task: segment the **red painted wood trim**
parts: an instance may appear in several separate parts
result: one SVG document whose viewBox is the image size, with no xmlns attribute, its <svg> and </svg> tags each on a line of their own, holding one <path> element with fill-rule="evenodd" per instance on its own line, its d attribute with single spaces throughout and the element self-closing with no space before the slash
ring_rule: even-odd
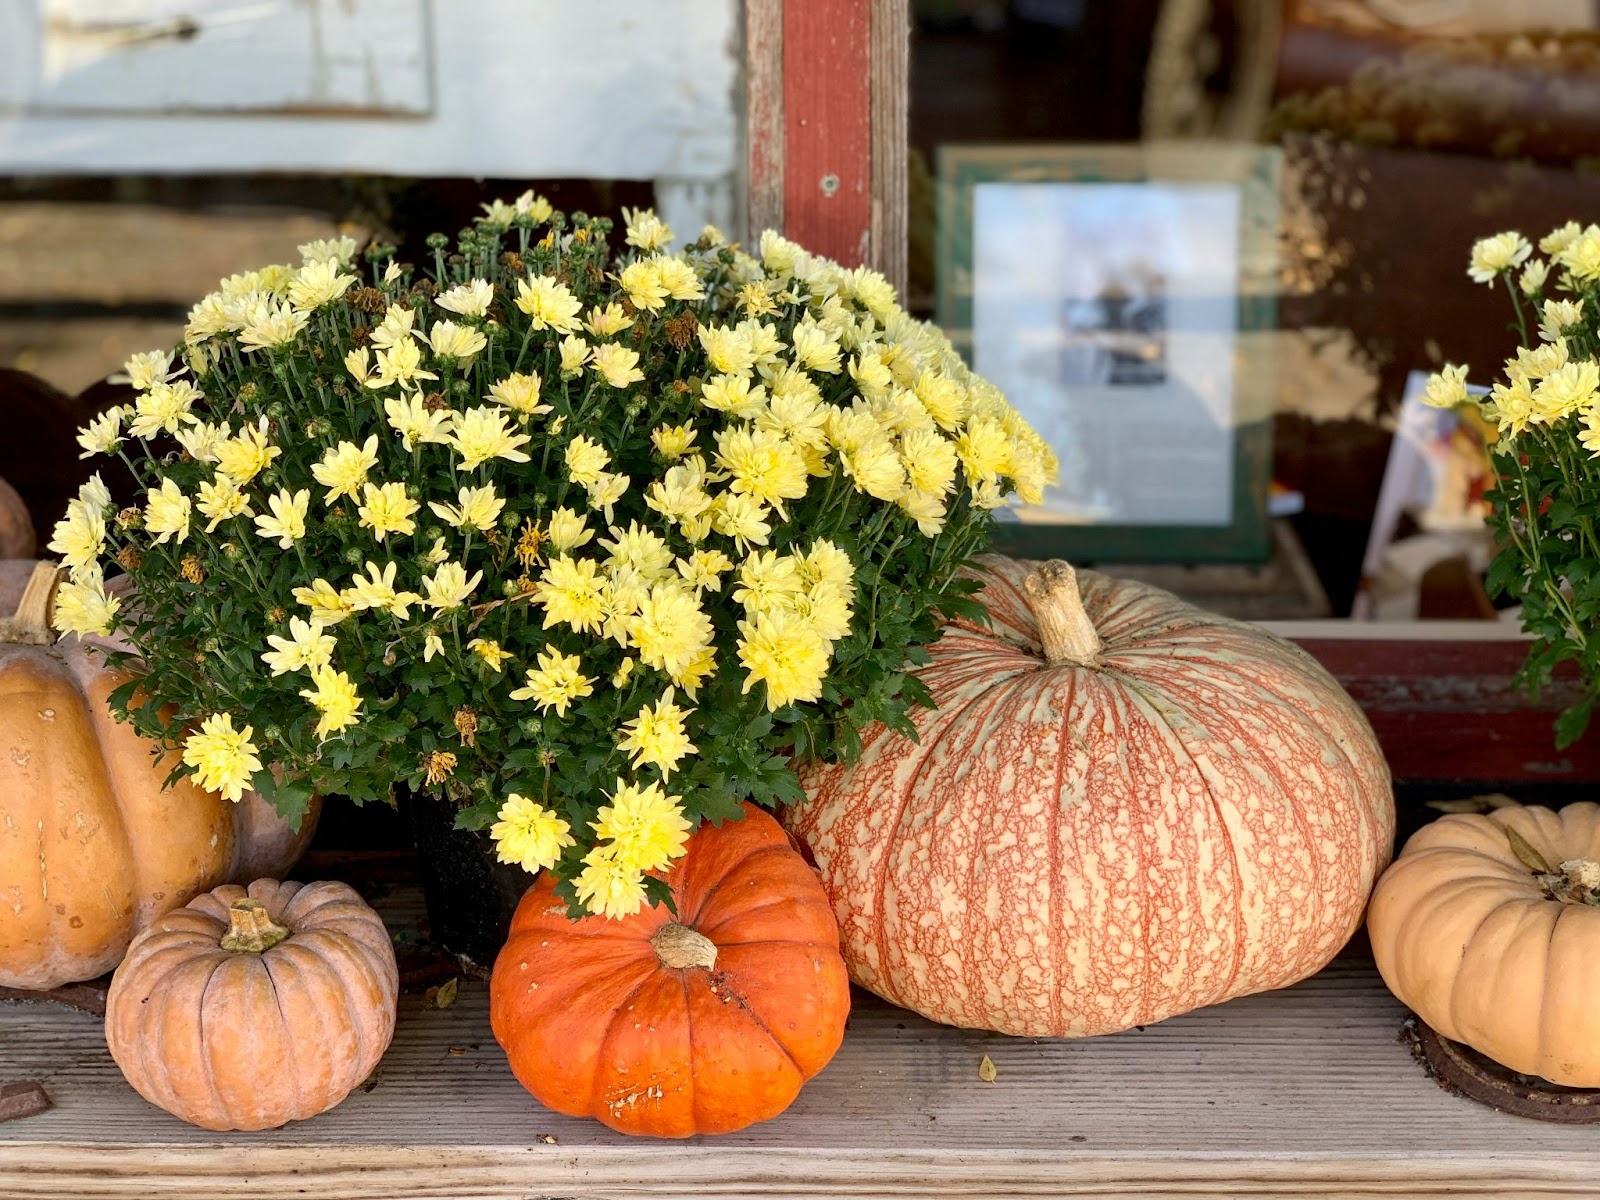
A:
<svg viewBox="0 0 1600 1200">
<path fill-rule="evenodd" d="M 783 15 L 784 220 L 786 235 L 810 250 L 852 266 L 866 261 L 871 250 L 872 176 L 871 133 L 871 5 L 864 0 L 786 0 Z"/>
<path fill-rule="evenodd" d="M 1555 749 L 1552 725 L 1558 712 L 1583 694 L 1575 671 L 1559 670 L 1556 681 L 1534 701 L 1512 687 L 1512 679 L 1528 649 L 1524 642 L 1412 641 L 1341 639 L 1301 639 L 1297 642 L 1328 669 L 1368 716 L 1397 781 L 1483 783 L 1600 783 L 1600 728 L 1562 752 Z"/>
</svg>

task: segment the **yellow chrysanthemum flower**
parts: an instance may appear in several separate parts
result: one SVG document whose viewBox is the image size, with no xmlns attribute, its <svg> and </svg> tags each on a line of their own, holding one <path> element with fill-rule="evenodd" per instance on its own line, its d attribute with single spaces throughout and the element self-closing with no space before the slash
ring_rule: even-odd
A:
<svg viewBox="0 0 1600 1200">
<path fill-rule="evenodd" d="M 390 611 L 400 620 L 407 620 L 411 604 L 422 602 L 421 594 L 396 589 L 397 564 L 391 561 L 381 568 L 369 560 L 365 565 L 366 575 L 358 573 L 352 577 L 350 585 L 341 593 L 341 599 L 355 612 L 377 609 Z"/>
<path fill-rule="evenodd" d="M 449 505 L 438 502 L 429 502 L 430 509 L 444 521 L 456 528 L 472 528 L 482 531 L 487 531 L 493 528 L 505 506 L 505 500 L 498 496 L 492 483 L 474 487 L 463 487 L 458 490 L 458 505 Z"/>
<path fill-rule="evenodd" d="M 703 383 L 701 391 L 701 403 L 707 408 L 749 420 L 762 412 L 767 402 L 767 396 L 764 386 L 752 383 L 747 375 L 716 375 Z"/>
<path fill-rule="evenodd" d="M 309 320 L 309 313 L 282 302 L 264 305 L 249 321 L 240 332 L 239 344 L 247 352 L 274 348 L 292 343 L 305 328 Z"/>
<path fill-rule="evenodd" d="M 677 682 L 698 653 L 710 644 L 714 635 L 712 624 L 692 592 L 675 582 L 654 584 L 634 615 L 626 623 L 627 636 L 642 664 L 665 672 Z"/>
<path fill-rule="evenodd" d="M 486 317 L 494 299 L 494 288 L 491 282 L 481 279 L 476 279 L 456 285 L 442 292 L 434 298 L 439 307 L 464 316 L 479 318 Z"/>
<path fill-rule="evenodd" d="M 703 549 L 694 551 L 687 559 L 676 560 L 676 569 L 687 585 L 697 592 L 721 590 L 721 576 L 733 568 L 733 561 L 720 550 Z"/>
<path fill-rule="evenodd" d="M 584 867 L 574 882 L 575 896 L 591 914 L 617 919 L 635 914 L 643 907 L 645 896 L 642 872 L 620 863 L 608 847 L 598 845 L 584 857 Z"/>
<path fill-rule="evenodd" d="M 892 442 L 886 437 L 879 435 L 855 449 L 840 453 L 840 464 L 845 476 L 851 479 L 857 490 L 887 502 L 897 501 L 906 487 L 906 474 L 904 465 Z"/>
<path fill-rule="evenodd" d="M 1439 408 L 1453 408 L 1468 401 L 1469 397 L 1464 383 L 1468 367 L 1446 364 L 1441 371 L 1430 376 L 1422 399 L 1425 404 Z"/>
<path fill-rule="evenodd" d="M 751 496 L 728 492 L 715 497 L 711 511 L 713 528 L 719 533 L 733 539 L 738 550 L 743 554 L 752 546 L 767 546 L 772 527 L 766 519 L 768 510 L 760 501 Z"/>
<path fill-rule="evenodd" d="M 227 439 L 227 429 L 197 419 L 191 416 L 188 424 L 179 429 L 174 435 L 175 440 L 191 458 L 198 462 L 217 462 L 221 445 Z"/>
<path fill-rule="evenodd" d="M 192 384 L 184 379 L 171 382 L 162 381 L 154 383 L 149 390 L 140 394 L 137 398 L 129 428 L 130 436 L 148 439 L 164 432 L 169 434 L 176 433 L 190 416 L 194 402 L 204 397 Z"/>
<path fill-rule="evenodd" d="M 359 448 L 350 441 L 342 441 L 323 455 L 322 459 L 311 467 L 311 473 L 315 481 L 327 488 L 325 503 L 330 505 L 342 496 L 356 497 L 366 482 L 370 471 L 377 465 L 378 438 L 371 434 Z"/>
<path fill-rule="evenodd" d="M 611 529 L 612 538 L 599 540 L 598 545 L 608 551 L 607 568 L 613 570 L 618 567 L 632 568 L 648 583 L 658 582 L 672 573 L 673 553 L 661 536 L 633 521 L 626 530 Z"/>
<path fill-rule="evenodd" d="M 448 441 L 460 457 L 462 469 L 471 470 L 491 459 L 497 458 L 519 463 L 528 463 L 529 457 L 521 448 L 531 440 L 530 436 L 515 432 L 501 410 L 487 406 L 479 406 L 456 416 Z"/>
<path fill-rule="evenodd" d="M 622 726 L 624 736 L 617 743 L 619 749 L 631 756 L 631 764 L 636 770 L 643 765 L 653 765 L 659 769 L 663 780 L 667 779 L 684 757 L 698 750 L 686 733 L 686 719 L 690 712 L 676 705 L 673 690 L 670 686 L 656 704 L 643 706 L 636 717 Z"/>
<path fill-rule="evenodd" d="M 597 305 L 591 308 L 584 323 L 584 327 L 595 337 L 611 337 L 633 326 L 634 322 L 620 303 L 612 302 L 603 307 Z"/>
<path fill-rule="evenodd" d="M 83 451 L 79 458 L 88 458 L 97 454 L 110 455 L 122 444 L 121 430 L 129 410 L 124 405 L 112 407 L 91 420 L 79 430 L 76 439 Z"/>
<path fill-rule="evenodd" d="M 126 382 L 138 391 L 148 391 L 157 384 L 174 378 L 172 353 L 168 351 L 149 351 L 132 355 L 124 365 L 122 374 L 111 377 L 109 381 L 115 383 Z"/>
<path fill-rule="evenodd" d="M 449 320 L 443 320 L 436 323 L 429 331 L 428 340 L 430 348 L 436 356 L 462 363 L 469 361 L 487 346 L 487 339 L 482 332 L 469 326 L 463 326 Z"/>
<path fill-rule="evenodd" d="M 1472 248 L 1468 273 L 1475 282 L 1492 284 L 1502 272 L 1510 271 L 1527 259 L 1533 249 L 1519 233 L 1507 231 L 1478 241 Z"/>
<path fill-rule="evenodd" d="M 419 344 L 414 340 L 408 338 L 387 349 L 381 349 L 376 352 L 374 373 L 364 381 L 364 386 L 377 391 L 397 384 L 403 392 L 415 391 L 421 381 L 437 380 L 437 374 L 422 368 L 422 354 Z"/>
<path fill-rule="evenodd" d="M 737 585 L 732 594 L 734 601 L 743 605 L 748 614 L 789 607 L 789 601 L 805 589 L 798 569 L 799 559 L 770 550 L 755 552 L 748 556 L 740 566 Z"/>
<path fill-rule="evenodd" d="M 948 438 L 931 430 L 912 430 L 901 435 L 899 448 L 900 457 L 910 488 L 942 497 L 954 488 L 958 465 L 957 450 Z"/>
<path fill-rule="evenodd" d="M 583 305 L 562 282 L 548 276 L 532 276 L 518 282 L 515 304 L 518 309 L 532 318 L 531 326 L 535 331 L 548 329 L 563 334 L 571 334 L 580 327 L 579 314 Z"/>
<path fill-rule="evenodd" d="M 787 520 L 784 500 L 801 499 L 806 495 L 809 477 L 804 457 L 796 447 L 780 435 L 757 427 L 732 427 L 716 433 L 716 460 L 728 473 L 730 491 L 752 497 L 774 509 Z"/>
<path fill-rule="evenodd" d="M 497 860 L 503 863 L 519 865 L 531 873 L 554 867 L 563 850 L 575 844 L 569 823 L 542 805 L 517 793 L 510 793 L 498 812 L 498 819 L 490 828 L 490 835 L 496 846 Z"/>
<path fill-rule="evenodd" d="M 481 571 L 475 572 L 469 579 L 463 566 L 455 562 L 448 562 L 439 566 L 433 575 L 422 580 L 425 594 L 423 603 L 439 611 L 445 611 L 463 605 L 480 583 L 483 576 Z"/>
<path fill-rule="evenodd" d="M 198 486 L 196 508 L 209 519 L 205 529 L 207 533 L 213 532 L 222 521 L 241 515 L 253 515 L 249 499 L 231 479 L 221 474 L 213 481 L 202 481 Z"/>
<path fill-rule="evenodd" d="M 592 485 L 587 486 L 590 509 L 603 512 L 606 522 L 611 523 L 613 519 L 613 507 L 627 491 L 630 485 L 629 477 L 618 473 L 602 472 Z"/>
<path fill-rule="evenodd" d="M 354 683 L 345 672 L 336 670 L 328 665 L 311 670 L 313 689 L 299 691 L 300 696 L 307 699 L 320 716 L 315 729 L 320 741 L 355 723 L 359 716 L 363 701 Z"/>
<path fill-rule="evenodd" d="M 165 477 L 159 489 L 148 491 L 144 522 L 146 530 L 155 536 L 155 543 L 165 544 L 170 538 L 175 545 L 183 543 L 189 534 L 191 511 L 191 499 L 184 495 L 174 480 Z"/>
<path fill-rule="evenodd" d="M 791 334 L 791 353 L 794 364 L 806 370 L 826 374 L 837 374 L 842 370 L 841 351 L 837 338 L 808 318 L 797 324 Z"/>
<path fill-rule="evenodd" d="M 296 602 L 310 609 L 310 621 L 319 628 L 338 624 L 355 612 L 355 608 L 343 594 L 325 579 L 317 578 L 311 585 L 295 587 L 291 593 Z"/>
<path fill-rule="evenodd" d="M 1576 280 L 1590 282 L 1600 278 L 1600 226 L 1589 225 L 1556 256 L 1557 260 Z M 1473 258 L 1476 262 L 1477 251 L 1475 246 Z M 1500 237 L 1512 236 L 1504 234 Z"/>
<path fill-rule="evenodd" d="M 657 452 L 667 461 L 675 461 L 685 456 L 693 448 L 699 431 L 692 425 L 684 424 L 675 426 L 661 425 L 652 431 L 651 438 Z"/>
<path fill-rule="evenodd" d="M 512 373 L 502 380 L 490 385 L 488 398 L 504 406 L 517 414 L 520 421 L 552 411 L 550 405 L 541 403 L 541 377 L 536 373 Z"/>
<path fill-rule="evenodd" d="M 747 672 L 742 691 L 747 694 L 757 682 L 765 684 L 767 706 L 770 712 L 795 701 L 813 701 L 819 698 L 830 660 L 828 644 L 810 624 L 794 613 L 771 609 L 739 623 L 738 655 Z"/>
<path fill-rule="evenodd" d="M 598 571 L 596 563 L 588 559 L 575 559 L 562 553 L 550 561 L 535 586 L 533 601 L 545 608 L 544 629 L 564 623 L 580 633 L 599 630 L 604 620 L 603 596 L 604 580 Z"/>
<path fill-rule="evenodd" d="M 618 778 L 610 804 L 601 807 L 592 826 L 597 835 L 609 843 L 607 848 L 621 866 L 639 871 L 662 871 L 685 853 L 692 826 L 683 814 L 680 798 L 666 793 L 659 783 L 652 782 L 642 788 Z"/>
<path fill-rule="evenodd" d="M 223 713 L 207 717 L 202 721 L 200 731 L 189 735 L 185 742 L 181 761 L 194 769 L 194 779 L 205 790 L 218 793 L 231 802 L 239 801 L 254 774 L 263 768 L 253 739 L 253 728 L 248 725 L 237 731 L 233 728 L 231 715 Z"/>
<path fill-rule="evenodd" d="M 1000 475 L 1005 473 L 1010 464 L 1010 441 L 1003 427 L 990 417 L 975 417 L 968 422 L 956 441 L 956 449 L 968 482 L 992 482 Z"/>
<path fill-rule="evenodd" d="M 554 649 L 537 654 L 538 668 L 525 671 L 524 685 L 510 692 L 510 699 L 532 701 L 543 713 L 554 709 L 559 716 L 565 717 L 573 700 L 592 695 L 594 679 L 583 674 L 581 660 L 577 654 L 569 655 Z"/>
<path fill-rule="evenodd" d="M 308 312 L 318 310 L 340 297 L 358 281 L 355 275 L 341 273 L 346 260 L 335 257 L 330 257 L 317 261 L 309 261 L 295 274 L 288 287 L 288 299 L 295 308 Z"/>
<path fill-rule="evenodd" d="M 416 316 L 415 311 L 407 306 L 392 303 L 386 311 L 384 319 L 370 335 L 370 342 L 377 350 L 389 350 L 412 342 Z"/>
<path fill-rule="evenodd" d="M 245 425 L 236 436 L 224 440 L 215 447 L 217 472 L 241 487 L 248 483 L 282 454 L 282 450 L 268 441 L 268 419 L 263 415 L 256 426 Z"/>
<path fill-rule="evenodd" d="M 577 376 L 591 357 L 592 347 L 581 338 L 575 335 L 569 335 L 563 339 L 560 345 L 560 357 L 559 370 L 563 378 L 571 379 Z"/>
<path fill-rule="evenodd" d="M 1545 377 L 1535 390 L 1533 399 L 1536 413 L 1542 423 L 1551 423 L 1594 406 L 1600 398 L 1600 365 L 1593 361 L 1586 360 L 1579 362 L 1570 362 Z"/>
<path fill-rule="evenodd" d="M 514 656 L 506 650 L 494 639 L 475 638 L 468 642 L 468 649 L 475 654 L 490 668 L 497 673 L 503 671 L 503 664 Z"/>
<path fill-rule="evenodd" d="M 644 380 L 644 373 L 637 368 L 640 358 L 638 353 L 618 343 L 607 342 L 598 346 L 594 349 L 590 365 L 611 388 L 622 389 Z"/>
<path fill-rule="evenodd" d="M 102 510 L 78 500 L 70 501 L 65 514 L 55 525 L 52 538 L 47 548 L 62 559 L 64 564 L 76 571 L 88 568 L 95 564 L 105 549 L 106 527 Z M 184 512 L 184 532 L 187 532 L 187 508 Z"/>
<path fill-rule="evenodd" d="M 611 462 L 609 452 L 597 442 L 581 434 L 576 436 L 568 443 L 564 455 L 564 460 L 570 480 L 587 488 L 593 486 Z"/>
<path fill-rule="evenodd" d="M 106 593 L 102 574 L 97 566 L 74 569 L 71 579 L 58 584 L 51 615 L 51 625 L 57 632 L 104 636 L 112 633 L 116 614 L 121 606 L 120 599 Z"/>
<path fill-rule="evenodd" d="M 415 532 L 414 514 L 420 509 L 420 502 L 411 499 L 406 493 L 405 485 L 398 482 L 389 482 L 381 485 L 363 484 L 363 502 L 357 511 L 360 524 L 371 530 L 376 540 L 381 543 L 391 533 L 409 535 Z"/>
<path fill-rule="evenodd" d="M 657 251 L 671 244 L 674 236 L 670 228 L 651 209 L 631 209 L 624 206 L 622 213 L 625 223 L 625 243 L 648 252 Z"/>
<path fill-rule="evenodd" d="M 444 444 L 448 441 L 451 429 L 457 414 L 448 408 L 430 410 L 421 395 L 411 394 L 385 399 L 384 406 L 387 422 L 401 437 L 404 449 L 411 452 L 420 444 Z"/>
<path fill-rule="evenodd" d="M 323 626 L 314 621 L 307 621 L 296 617 L 289 621 L 290 636 L 268 635 L 267 641 L 271 649 L 259 656 L 275 677 L 305 669 L 313 670 L 330 665 L 337 638 L 325 632 Z"/>
<path fill-rule="evenodd" d="M 548 520 L 546 535 L 551 546 L 558 552 L 569 552 L 589 542 L 594 535 L 587 525 L 586 517 L 565 506 L 555 509 Z"/>
</svg>

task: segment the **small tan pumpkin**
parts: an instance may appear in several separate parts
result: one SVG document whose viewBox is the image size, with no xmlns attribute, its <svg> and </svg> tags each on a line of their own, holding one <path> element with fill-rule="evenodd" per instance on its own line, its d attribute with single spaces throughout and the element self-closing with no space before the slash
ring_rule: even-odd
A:
<svg viewBox="0 0 1600 1200">
<path fill-rule="evenodd" d="M 128 1081 L 145 1099 L 192 1124 L 212 1130 L 259 1130 L 314 1116 L 338 1104 L 373 1071 L 394 1035 L 399 974 L 391 941 L 381 919 L 344 883 L 258 880 L 247 888 L 226 884 L 167 914 L 136 938 L 112 982 L 107 999 L 106 1036 L 111 1054 Z"/>
<path fill-rule="evenodd" d="M 1364 715 L 1304 651 L 1258 628 L 1199 610 L 1159 589 L 1068 567 L 985 557 L 979 575 L 994 628 L 948 627 L 920 674 L 939 707 L 916 714 L 919 742 L 880 731 L 869 737 L 857 765 L 816 767 L 802 778 L 811 799 L 787 811 L 788 826 L 811 848 L 839 919 L 845 958 L 857 983 L 937 1021 L 1035 1037 L 1106 1034 L 1256 991 L 1287 986 L 1322 968 L 1358 927 L 1371 885 L 1390 855 L 1395 817 L 1387 767 Z"/>
<path fill-rule="evenodd" d="M 111 716 L 106 698 L 130 676 L 107 666 L 99 643 L 49 633 L 47 616 L 56 573 L 52 565 L 0 563 L 0 600 L 21 568 L 30 579 L 15 618 L 0 621 L 0 986 L 41 990 L 98 976 L 116 967 L 133 936 L 160 914 L 247 870 L 278 874 L 297 860 L 316 825 L 314 810 L 295 831 L 252 791 L 236 805 L 185 780 L 163 788 L 176 756 L 153 756 L 154 746 Z"/>
<path fill-rule="evenodd" d="M 1375 888 L 1366 920 L 1374 957 L 1388 988 L 1441 1035 L 1468 1045 L 1510 1069 L 1571 1087 L 1600 1088 L 1600 847 L 1600 805 L 1584 801 L 1555 811 L 1540 807 L 1505 806 L 1486 815 L 1451 814 L 1434 821 L 1414 834 Z"/>
<path fill-rule="evenodd" d="M 30 512 L 19 494 L 4 478 L 0 478 L 0 559 L 29 558 L 36 552 L 36 535 Z"/>
</svg>

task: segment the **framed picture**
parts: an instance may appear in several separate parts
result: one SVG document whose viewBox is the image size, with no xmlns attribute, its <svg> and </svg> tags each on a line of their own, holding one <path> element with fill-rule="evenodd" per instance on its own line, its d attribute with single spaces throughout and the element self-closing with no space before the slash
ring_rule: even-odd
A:
<svg viewBox="0 0 1600 1200">
<path fill-rule="evenodd" d="M 937 318 L 978 373 L 995 382 L 1060 455 L 1060 479 L 1039 504 L 1002 510 L 996 548 L 1027 557 L 1057 556 L 1090 561 L 1258 561 L 1267 557 L 1277 279 L 1278 153 L 1264 148 L 1186 142 L 1169 146 L 947 146 L 939 148 Z"/>
</svg>

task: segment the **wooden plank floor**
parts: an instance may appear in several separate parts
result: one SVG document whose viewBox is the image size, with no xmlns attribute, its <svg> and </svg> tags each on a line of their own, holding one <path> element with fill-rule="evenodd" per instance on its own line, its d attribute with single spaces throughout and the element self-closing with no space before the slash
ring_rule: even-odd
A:
<svg viewBox="0 0 1600 1200">
<path fill-rule="evenodd" d="M 1600 1137 L 1594 1129 L 1543 1125 L 1495 1113 L 1444 1092 L 1426 1078 L 1397 1037 L 1402 1015 L 1366 961 L 1351 957 L 1300 986 L 1097 1041 L 1034 1042 L 938 1027 L 861 996 L 843 1050 L 784 1116 L 738 1135 L 678 1144 L 629 1139 L 543 1109 L 514 1082 L 488 1029 L 486 984 L 464 980 L 455 1007 L 436 1011 L 420 996 L 403 997 L 398 1036 L 370 1088 L 317 1119 L 260 1135 L 212 1134 L 190 1128 L 147 1105 L 124 1084 L 104 1048 L 97 1018 L 42 1004 L 0 1004 L 0 1080 L 41 1079 L 56 1105 L 46 1114 L 0 1126 L 0 1198 L 121 1198 L 443 1197 L 844 1196 L 1572 1197 L 1600 1195 Z M 992 1086 L 977 1078 L 984 1053 L 999 1069 Z"/>
</svg>

